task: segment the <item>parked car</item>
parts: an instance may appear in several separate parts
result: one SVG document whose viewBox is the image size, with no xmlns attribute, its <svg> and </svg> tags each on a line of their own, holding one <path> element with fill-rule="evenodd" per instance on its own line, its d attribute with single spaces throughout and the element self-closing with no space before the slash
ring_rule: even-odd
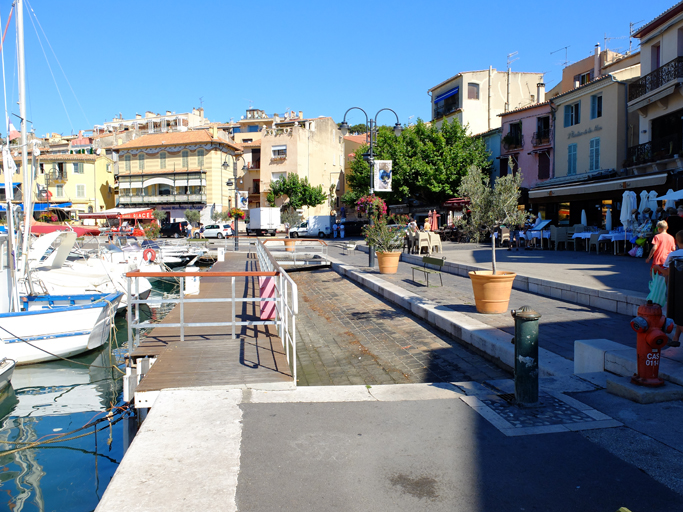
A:
<svg viewBox="0 0 683 512">
<path fill-rule="evenodd" d="M 205 226 L 203 234 L 205 238 L 216 238 L 221 239 L 229 237 L 233 234 L 230 224 L 226 224 L 220 225 L 217 224 L 213 225 L 209 225 Z M 197 230 L 194 235 L 195 238 L 200 238 L 200 234 Z"/>
<path fill-rule="evenodd" d="M 370 223 L 366 220 L 361 220 L 357 221 L 348 221 L 343 223 L 344 227 L 344 237 L 362 236 L 362 227 Z"/>
<path fill-rule="evenodd" d="M 187 221 L 182 221 L 180 222 L 173 222 L 165 224 L 160 228 L 160 237 L 172 237 L 176 238 L 185 237 L 186 230 L 189 224 Z"/>
</svg>

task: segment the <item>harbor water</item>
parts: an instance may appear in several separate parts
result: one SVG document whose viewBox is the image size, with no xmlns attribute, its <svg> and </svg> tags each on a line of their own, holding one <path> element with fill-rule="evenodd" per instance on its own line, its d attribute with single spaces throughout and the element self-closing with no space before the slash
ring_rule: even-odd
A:
<svg viewBox="0 0 683 512">
<path fill-rule="evenodd" d="M 111 344 L 66 361 L 57 361 L 15 368 L 11 384 L 0 397 L 0 511 L 41 511 L 81 512 L 94 510 L 117 468 L 137 428 L 137 418 L 124 407 L 122 387 L 125 364 L 127 329 L 125 314 L 116 316 L 116 332 L 110 339 Z M 177 296 L 177 282 L 155 281 L 152 295 L 156 297 Z M 153 308 L 141 307 L 141 316 L 159 320 L 171 309 L 172 304 Z"/>
</svg>

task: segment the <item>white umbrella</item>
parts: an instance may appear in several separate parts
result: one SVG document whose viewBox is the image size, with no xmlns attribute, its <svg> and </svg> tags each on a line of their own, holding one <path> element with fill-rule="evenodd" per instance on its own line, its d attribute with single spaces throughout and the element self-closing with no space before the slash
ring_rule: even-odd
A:
<svg viewBox="0 0 683 512">
<path fill-rule="evenodd" d="M 667 208 L 671 207 L 675 207 L 675 201 L 683 199 L 683 189 L 675 192 L 669 189 L 666 194 L 657 198 L 658 201 L 665 201 L 664 207 Z"/>
<path fill-rule="evenodd" d="M 639 213 L 642 213 L 644 209 L 648 207 L 648 195 L 647 191 L 643 190 L 640 194 L 640 202 L 638 208 Z"/>
<path fill-rule="evenodd" d="M 611 231 L 612 229 L 612 218 L 611 209 L 608 209 L 606 213 L 605 228 L 606 230 Z"/>
<path fill-rule="evenodd" d="M 631 192 L 626 190 L 623 194 L 621 211 L 620 214 L 620 221 L 626 230 L 631 218 L 631 211 L 633 207 Z"/>
<path fill-rule="evenodd" d="M 582 210 L 581 217 L 581 224 L 584 226 L 588 225 L 587 224 L 587 218 L 585 210 Z"/>
<path fill-rule="evenodd" d="M 653 213 L 657 211 L 658 205 L 657 206 L 658 195 L 656 191 L 653 190 L 649 192 L 648 197 L 648 206 L 652 211 Z"/>
</svg>

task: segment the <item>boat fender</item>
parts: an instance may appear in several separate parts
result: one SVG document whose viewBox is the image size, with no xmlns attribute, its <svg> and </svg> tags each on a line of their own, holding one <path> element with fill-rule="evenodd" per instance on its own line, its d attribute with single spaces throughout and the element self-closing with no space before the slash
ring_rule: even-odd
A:
<svg viewBox="0 0 683 512">
<path fill-rule="evenodd" d="M 156 259 L 157 255 L 154 249 L 148 248 L 143 252 L 143 259 L 146 261 L 150 262 L 154 262 Z"/>
</svg>

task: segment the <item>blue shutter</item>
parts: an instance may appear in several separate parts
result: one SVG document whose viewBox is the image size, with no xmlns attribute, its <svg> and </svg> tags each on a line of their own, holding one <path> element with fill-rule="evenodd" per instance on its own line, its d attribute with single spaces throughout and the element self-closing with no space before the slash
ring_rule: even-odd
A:
<svg viewBox="0 0 683 512">
<path fill-rule="evenodd" d="M 574 124 L 577 125 L 580 123 L 580 115 L 581 107 L 581 103 L 579 100 L 579 102 L 575 104 L 575 120 Z"/>
<path fill-rule="evenodd" d="M 570 105 L 566 105 L 564 108 L 564 127 L 567 127 L 572 126 L 571 117 L 572 113 L 572 109 Z"/>
<path fill-rule="evenodd" d="M 597 116 L 597 96 L 591 96 L 591 111 L 590 118 L 594 120 Z"/>
</svg>

